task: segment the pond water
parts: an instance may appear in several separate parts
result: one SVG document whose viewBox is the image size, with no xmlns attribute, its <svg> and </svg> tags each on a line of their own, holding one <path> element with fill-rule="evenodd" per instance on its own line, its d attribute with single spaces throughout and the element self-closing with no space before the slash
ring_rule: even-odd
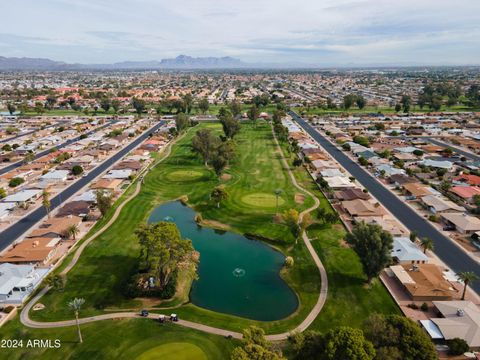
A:
<svg viewBox="0 0 480 360">
<path fill-rule="evenodd" d="M 284 262 L 284 255 L 260 241 L 251 240 L 242 235 L 230 232 L 222 232 L 210 228 L 198 226 L 194 219 L 195 211 L 179 202 L 168 202 L 155 209 L 149 218 L 148 222 L 170 221 L 176 223 L 183 237 L 192 240 L 193 246 L 200 254 L 200 261 L 198 269 L 199 279 L 194 282 L 190 294 L 191 302 L 197 306 L 218 312 L 230 314 L 256 320 L 269 321 L 278 320 L 286 317 L 295 311 L 298 306 L 298 300 L 296 294 L 284 281 L 279 274 Z"/>
</svg>

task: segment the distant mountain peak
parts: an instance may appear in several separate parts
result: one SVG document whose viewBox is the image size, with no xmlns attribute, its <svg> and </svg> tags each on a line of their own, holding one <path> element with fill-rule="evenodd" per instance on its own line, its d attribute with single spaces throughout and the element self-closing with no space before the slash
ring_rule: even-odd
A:
<svg viewBox="0 0 480 360">
<path fill-rule="evenodd" d="M 155 60 L 151 61 L 126 61 L 109 64 L 71 64 L 44 58 L 10 57 L 6 57 L 0 56 L 0 71 L 11 70 L 68 70 L 91 69 L 116 70 L 127 69 L 203 69 L 238 68 L 248 66 L 240 60 L 228 56 L 222 57 L 193 57 L 182 54 L 174 58 L 163 59 L 159 61 Z"/>
</svg>

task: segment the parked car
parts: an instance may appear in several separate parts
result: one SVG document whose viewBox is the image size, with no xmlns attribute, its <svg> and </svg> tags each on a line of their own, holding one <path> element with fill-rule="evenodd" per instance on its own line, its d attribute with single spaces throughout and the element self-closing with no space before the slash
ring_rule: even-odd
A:
<svg viewBox="0 0 480 360">
<path fill-rule="evenodd" d="M 143 317 L 148 317 L 149 313 L 148 310 L 141 310 L 140 316 L 141 315 Z"/>
<path fill-rule="evenodd" d="M 178 315 L 174 313 L 173 312 L 170 316 L 170 319 L 172 322 L 176 322 L 180 319 L 178 319 Z"/>
</svg>

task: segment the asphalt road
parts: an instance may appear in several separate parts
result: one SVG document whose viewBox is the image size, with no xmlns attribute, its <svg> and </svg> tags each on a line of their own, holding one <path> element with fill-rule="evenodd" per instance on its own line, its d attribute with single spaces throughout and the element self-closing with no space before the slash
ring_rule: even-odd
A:
<svg viewBox="0 0 480 360">
<path fill-rule="evenodd" d="M 74 138 L 68 140 L 63 143 L 57 145 L 53 147 L 53 148 L 60 149 L 65 147 L 79 140 L 80 140 L 82 135 L 86 135 L 88 136 L 98 131 L 111 125 L 112 123 L 113 122 L 109 122 L 95 129 Z M 2 175 L 19 167 L 23 165 L 23 161 L 18 161 L 0 170 L 0 175 Z M 35 155 L 35 159 L 37 159 L 50 153 L 52 148 L 47 149 L 43 151 L 36 154 Z"/>
<path fill-rule="evenodd" d="M 426 139 L 432 143 L 439 146 L 445 146 L 449 147 L 459 154 L 466 157 L 467 158 L 476 161 L 480 161 L 480 156 L 474 154 L 470 152 L 465 151 L 455 146 L 438 140 L 430 137 L 426 137 L 425 139 Z"/>
<path fill-rule="evenodd" d="M 306 132 L 310 135 L 375 197 L 396 217 L 411 231 L 416 232 L 420 238 L 427 237 L 431 238 L 434 242 L 435 248 L 434 252 L 443 262 L 457 273 L 464 271 L 472 271 L 480 276 L 480 265 L 454 244 L 425 219 L 419 215 L 395 195 L 384 187 L 356 162 L 353 161 L 321 135 L 309 124 L 292 111 L 288 112 Z M 480 294 L 480 280 L 471 285 L 476 292 Z"/>
<path fill-rule="evenodd" d="M 32 130 L 27 132 L 26 132 L 15 135 L 15 136 L 3 139 L 0 140 L 0 144 L 1 143 L 9 142 L 18 138 L 32 134 L 38 131 L 39 130 Z M 46 126 L 45 129 L 50 128 L 55 126 L 57 125 L 48 125 L 50 126 Z"/>
<path fill-rule="evenodd" d="M 81 178 L 76 182 L 72 184 L 60 193 L 51 199 L 51 210 L 52 210 L 59 206 L 82 188 L 93 181 L 97 177 L 146 139 L 152 133 L 159 129 L 165 122 L 161 121 L 151 129 L 141 135 L 136 139 L 118 152 L 91 171 L 84 177 Z M 35 225 L 40 220 L 47 215 L 44 207 L 40 207 L 11 226 L 0 233 L 0 252 L 16 240 L 24 233 Z"/>
</svg>

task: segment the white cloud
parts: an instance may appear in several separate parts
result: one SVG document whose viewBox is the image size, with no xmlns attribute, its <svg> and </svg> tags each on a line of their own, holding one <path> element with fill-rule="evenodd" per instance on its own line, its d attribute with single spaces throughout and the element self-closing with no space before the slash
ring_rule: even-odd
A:
<svg viewBox="0 0 480 360">
<path fill-rule="evenodd" d="M 0 33 L 18 36 L 16 41 L 7 42 L 3 38 L 2 55 L 17 54 L 55 58 L 59 60 L 82 62 L 102 62 L 157 59 L 182 53 L 198 56 L 234 55 L 248 61 L 276 61 L 324 63 L 334 64 L 350 63 L 352 58 L 361 63 L 384 61 L 391 63 L 409 61 L 424 63 L 469 63 L 478 62 L 480 51 L 478 16 L 480 5 L 479 0 L 459 0 L 455 2 L 442 0 L 406 0 L 395 2 L 384 0 L 243 0 L 187 0 L 177 1 L 153 0 L 17 0 L 4 5 L 9 13 L 22 15 L 5 17 L 0 24 Z"/>
</svg>

